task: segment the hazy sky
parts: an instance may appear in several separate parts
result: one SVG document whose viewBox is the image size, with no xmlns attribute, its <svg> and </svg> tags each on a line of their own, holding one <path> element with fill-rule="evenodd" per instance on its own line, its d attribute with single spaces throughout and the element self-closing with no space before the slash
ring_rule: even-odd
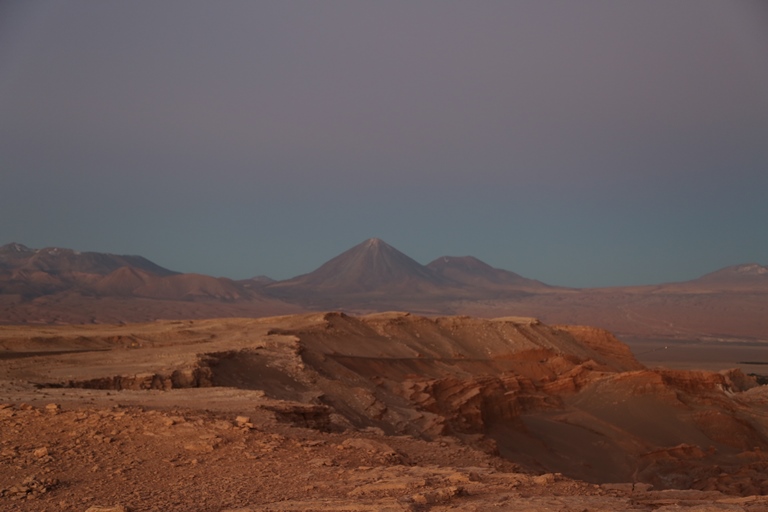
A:
<svg viewBox="0 0 768 512">
<path fill-rule="evenodd" d="M 424 264 L 442 255 L 473 255 L 493 265 L 556 285 L 581 286 L 640 284 L 689 279 L 727 265 L 749 262 L 768 263 L 768 3 L 761 0 L 525 1 L 140 1 L 1 1 L 0 6 L 0 244 L 16 241 L 36 248 L 51 246 L 144 256 L 174 270 L 240 278 L 263 274 L 280 279 L 311 271 L 330 258 L 369 237 L 379 237 Z"/>
</svg>

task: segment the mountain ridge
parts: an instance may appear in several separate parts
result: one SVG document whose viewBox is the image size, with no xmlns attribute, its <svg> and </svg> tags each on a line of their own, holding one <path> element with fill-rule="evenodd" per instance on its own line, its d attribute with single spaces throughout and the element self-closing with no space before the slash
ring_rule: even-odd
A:
<svg viewBox="0 0 768 512">
<path fill-rule="evenodd" d="M 473 256 L 441 256 L 424 265 L 419 263 L 379 238 L 370 238 L 330 259 L 312 271 L 279 281 L 260 274 L 250 279 L 233 280 L 225 277 L 232 282 L 263 286 L 297 283 L 331 288 L 335 286 L 345 291 L 360 291 L 372 286 L 383 285 L 387 278 L 400 278 L 409 271 L 432 284 L 468 284 L 482 280 L 492 284 L 515 284 L 545 288 L 577 289 L 554 285 L 528 278 L 511 271 L 494 267 Z M 140 255 L 122 255 L 57 247 L 33 249 L 16 241 L 0 246 L 0 272 L 12 270 L 19 273 L 40 271 L 53 275 L 66 275 L 77 272 L 105 276 L 123 267 L 131 267 L 160 276 L 170 276 L 184 273 L 165 268 Z M 730 279 L 742 282 L 749 280 L 768 284 L 768 267 L 755 262 L 722 267 L 693 279 L 663 283 L 650 283 L 645 285 L 588 287 L 582 289 L 622 289 L 710 282 L 726 282 Z M 362 279 L 357 290 L 353 290 L 354 285 L 342 283 L 351 274 Z M 373 270 L 372 275 L 363 275 L 369 262 Z M 356 262 L 353 269 L 342 267 Z"/>
<path fill-rule="evenodd" d="M 56 247 L 33 249 L 17 243 L 0 246 L 0 293 L 18 294 L 28 299 L 62 293 L 74 293 L 86 296 L 107 297 L 130 297 L 169 300 L 219 300 L 232 301 L 251 298 L 256 292 L 244 289 L 231 279 L 213 277 L 200 274 L 182 273 L 167 269 L 141 256 L 79 251 Z"/>
<path fill-rule="evenodd" d="M 440 275 L 457 282 L 467 285 L 512 285 L 520 287 L 536 289 L 553 288 L 552 286 L 537 280 L 526 278 L 516 273 L 506 270 L 495 268 L 473 256 L 456 257 L 452 256 L 442 256 L 425 265 Z"/>
<path fill-rule="evenodd" d="M 768 269 L 756 263 L 736 265 L 717 270 L 690 281 L 643 286 L 575 289 L 553 286 L 493 267 L 472 256 L 442 256 L 424 266 L 380 239 L 368 239 L 327 261 L 312 272 L 281 281 L 259 278 L 238 281 L 195 274 L 181 274 L 164 268 L 165 276 L 152 271 L 159 267 L 145 258 L 87 253 L 58 248 L 34 250 L 17 243 L 0 247 L 0 323 L 39 322 L 85 322 L 105 320 L 143 321 L 156 318 L 210 318 L 216 316 L 259 316 L 323 310 L 337 310 L 361 314 L 397 310 L 426 315 L 466 315 L 484 317 L 526 316 L 538 318 L 547 323 L 598 326 L 623 336 L 692 340 L 767 341 Z M 144 269 L 132 265 L 139 261 Z"/>
<path fill-rule="evenodd" d="M 163 267 L 141 256 L 133 255 L 118 255 L 114 254 L 88 251 L 82 252 L 66 248 L 54 247 L 48 247 L 40 249 L 31 249 L 21 244 L 11 243 L 0 247 L 0 268 L 14 268 L 19 270 L 42 271 L 52 275 L 65 275 L 76 272 L 100 275 L 106 275 L 119 268 L 126 266 L 134 267 L 161 276 L 173 275 L 179 273 Z"/>
</svg>

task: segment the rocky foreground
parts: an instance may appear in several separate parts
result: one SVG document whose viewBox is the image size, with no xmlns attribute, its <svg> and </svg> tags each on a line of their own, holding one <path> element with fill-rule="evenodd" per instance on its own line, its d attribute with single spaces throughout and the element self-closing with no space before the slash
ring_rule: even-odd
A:
<svg viewBox="0 0 768 512">
<path fill-rule="evenodd" d="M 257 319 L 231 319 L 108 326 L 2 327 L 0 340 L 0 509 L 38 511 L 159 510 L 534 510 L 543 511 L 652 510 L 768 510 L 768 457 L 768 394 L 750 378 L 736 371 L 719 373 L 648 370 L 637 362 L 625 346 L 604 331 L 589 328 L 552 327 L 524 318 L 481 320 L 463 317 L 427 318 L 398 313 L 356 318 L 337 313 Z"/>
<path fill-rule="evenodd" d="M 646 484 L 590 484 L 550 473 L 535 475 L 499 458 L 446 438 L 429 442 L 406 436 L 384 436 L 374 431 L 332 433 L 275 422 L 265 414 L 249 417 L 180 409 L 157 411 L 130 406 L 62 408 L 53 403 L 40 408 L 22 404 L 0 408 L 0 424 L 3 434 L 0 455 L 0 502 L 3 510 L 54 511 L 62 510 L 119 511 L 123 510 L 300 511 L 520 510 L 531 511 L 768 510 L 768 496 L 731 497 L 717 491 L 673 490 L 652 491 Z"/>
</svg>

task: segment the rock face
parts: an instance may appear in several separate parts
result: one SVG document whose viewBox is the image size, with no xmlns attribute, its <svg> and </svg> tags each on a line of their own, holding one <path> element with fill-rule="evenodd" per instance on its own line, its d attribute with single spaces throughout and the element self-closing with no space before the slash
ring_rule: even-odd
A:
<svg viewBox="0 0 768 512">
<path fill-rule="evenodd" d="M 389 433 L 406 433 L 429 439 L 450 435 L 524 465 L 596 482 L 643 481 L 665 488 L 673 481 L 700 488 L 716 488 L 691 471 L 691 466 L 712 467 L 737 463 L 741 452 L 768 448 L 764 421 L 743 403 L 744 394 L 757 384 L 739 371 L 726 373 L 647 370 L 634 359 L 628 348 L 604 330 L 586 327 L 550 327 L 533 320 L 513 319 L 485 320 L 457 317 L 431 319 L 403 314 L 355 318 L 336 313 L 323 316 L 321 323 L 290 332 L 300 340 L 302 363 L 317 376 L 312 381 L 323 393 L 323 401 L 344 412 L 347 419 L 360 428 L 375 427 Z M 670 449 L 684 442 L 699 448 L 703 456 L 697 457 Z M 658 463 L 660 452 L 674 463 Z"/>
<path fill-rule="evenodd" d="M 356 317 L 334 312 L 269 318 L 163 322 L 121 326 L 20 327 L 0 329 L 0 433 L 0 493 L 22 503 L 50 499 L 93 506 L 135 505 L 137 497 L 103 489 L 102 469 L 119 479 L 119 488 L 142 489 L 140 496 L 160 496 L 162 492 L 149 490 L 164 467 L 184 492 L 163 498 L 165 505 L 206 499 L 203 510 L 268 505 L 267 510 L 312 510 L 306 496 L 330 509 L 415 510 L 473 504 L 477 511 L 514 502 L 519 510 L 634 510 L 654 510 L 655 502 L 727 505 L 725 494 L 755 495 L 768 493 L 768 390 L 738 371 L 715 373 L 647 369 L 640 365 L 620 342 L 603 330 L 585 327 L 548 326 L 532 318 L 510 317 L 492 320 L 463 317 L 428 318 L 401 312 Z M 595 502 L 575 501 L 521 502 L 547 490 L 594 497 Z M 655 489 L 687 489 L 686 498 L 647 494 L 650 484 Z M 66 493 L 81 485 L 90 501 Z M 303 486 L 286 488 L 285 481 L 303 481 Z M 605 502 L 610 496 L 626 501 Z"/>
<path fill-rule="evenodd" d="M 594 327 L 582 326 L 557 326 L 556 328 L 568 333 L 581 343 L 595 351 L 603 357 L 607 363 L 617 370 L 624 371 L 637 370 L 642 368 L 642 365 L 637 361 L 627 345 L 623 344 L 612 334 L 608 331 Z"/>
</svg>

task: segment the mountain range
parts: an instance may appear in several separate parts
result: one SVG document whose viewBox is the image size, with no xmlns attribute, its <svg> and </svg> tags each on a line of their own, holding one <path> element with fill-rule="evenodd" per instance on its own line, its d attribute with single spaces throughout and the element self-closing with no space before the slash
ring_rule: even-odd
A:
<svg viewBox="0 0 768 512">
<path fill-rule="evenodd" d="M 358 305 L 362 302 L 417 300 L 444 301 L 450 299 L 487 298 L 542 292 L 553 287 L 537 281 L 525 278 L 512 272 L 494 268 L 472 256 L 460 257 L 443 256 L 424 266 L 378 238 L 372 238 L 338 255 L 312 272 L 283 281 L 273 282 L 264 287 L 264 291 L 271 295 L 293 301 L 334 302 L 348 304 L 354 300 Z"/>
<path fill-rule="evenodd" d="M 16 242 L 0 247 L 0 323 L 49 322 L 102 322 L 221 316 L 262 316 L 312 310 L 343 310 L 363 313 L 391 310 L 406 310 L 423 314 L 467 314 L 486 317 L 516 315 L 536 316 L 550 323 L 588 324 L 604 327 L 623 335 L 688 339 L 768 339 L 768 267 L 753 263 L 727 267 L 690 281 L 643 286 L 577 289 L 554 286 L 488 265 L 473 256 L 443 256 L 423 265 L 381 240 L 372 237 L 333 258 L 310 273 L 277 282 L 264 276 L 239 280 L 176 272 L 162 267 L 142 257 L 77 251 L 54 247 L 34 250 Z"/>
</svg>

